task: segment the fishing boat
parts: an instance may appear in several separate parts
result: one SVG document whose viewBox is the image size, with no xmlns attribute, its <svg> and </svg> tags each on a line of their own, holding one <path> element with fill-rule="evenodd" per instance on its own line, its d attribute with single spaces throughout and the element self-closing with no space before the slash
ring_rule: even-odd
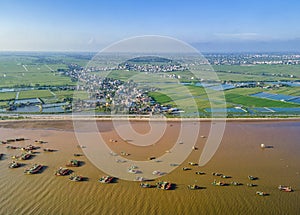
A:
<svg viewBox="0 0 300 215">
<path fill-rule="evenodd" d="M 52 152 L 56 151 L 56 150 L 48 148 L 44 148 L 43 151 L 46 152 Z"/>
<path fill-rule="evenodd" d="M 230 185 L 237 186 L 243 185 L 243 184 L 239 182 L 234 181 L 230 183 L 232 184 Z"/>
<path fill-rule="evenodd" d="M 256 187 L 257 185 L 258 184 L 248 183 L 247 182 L 247 186 L 250 187 Z"/>
<path fill-rule="evenodd" d="M 21 149 L 25 151 L 30 151 L 35 150 L 40 148 L 41 147 L 34 146 L 30 144 L 30 145 L 27 146 L 22 148 Z"/>
<path fill-rule="evenodd" d="M 77 157 L 82 156 L 82 154 L 76 153 L 74 153 L 74 156 Z"/>
<path fill-rule="evenodd" d="M 23 153 L 20 157 L 21 160 L 27 160 L 31 158 L 32 156 L 32 154 L 30 153 Z"/>
<path fill-rule="evenodd" d="M 83 177 L 81 176 L 76 175 L 72 175 L 68 178 L 72 181 L 76 181 L 74 182 L 82 181 L 83 179 Z"/>
<path fill-rule="evenodd" d="M 12 146 L 9 145 L 5 148 L 10 149 L 20 149 L 20 147 Z"/>
<path fill-rule="evenodd" d="M 187 167 L 183 167 L 182 170 L 184 171 L 191 170 L 191 168 Z"/>
<path fill-rule="evenodd" d="M 142 183 L 141 182 L 140 187 L 145 188 L 151 188 L 154 186 L 148 183 Z"/>
<path fill-rule="evenodd" d="M 114 178 L 115 177 L 109 176 L 104 176 L 102 177 L 98 180 L 98 181 L 102 183 L 109 183 L 113 182 Z"/>
<path fill-rule="evenodd" d="M 143 172 L 137 169 L 129 168 L 128 171 L 128 173 L 136 174 L 141 173 Z"/>
<path fill-rule="evenodd" d="M 64 176 L 70 174 L 71 170 L 69 169 L 60 167 L 55 173 L 55 175 L 60 176 Z"/>
<path fill-rule="evenodd" d="M 196 172 L 195 173 L 195 174 L 202 175 L 206 174 L 205 173 L 205 172 L 198 171 Z"/>
<path fill-rule="evenodd" d="M 65 165 L 68 167 L 78 167 L 80 165 L 80 161 L 76 160 L 77 159 L 74 159 L 70 160 L 70 162 Z"/>
<path fill-rule="evenodd" d="M 199 164 L 192 162 L 187 163 L 192 166 L 197 166 Z"/>
<path fill-rule="evenodd" d="M 44 166 L 39 164 L 35 164 L 30 168 L 25 170 L 24 173 L 27 174 L 35 174 L 39 172 L 43 167 Z"/>
<path fill-rule="evenodd" d="M 248 178 L 250 180 L 257 180 L 259 178 L 254 176 L 249 175 Z"/>
<path fill-rule="evenodd" d="M 43 144 L 46 143 L 45 141 L 41 140 L 35 140 L 35 143 Z"/>
<path fill-rule="evenodd" d="M 222 176 L 224 174 L 220 173 L 213 172 L 212 175 L 215 176 Z"/>
<path fill-rule="evenodd" d="M 289 192 L 293 192 L 293 190 L 291 186 L 289 186 L 279 185 L 278 188 L 280 191 Z"/>
<path fill-rule="evenodd" d="M 231 176 L 225 175 L 223 175 L 219 177 L 223 178 L 231 178 Z"/>
<path fill-rule="evenodd" d="M 140 182 L 144 181 L 148 181 L 149 179 L 142 177 L 139 176 L 135 178 L 135 181 L 140 181 Z"/>
<path fill-rule="evenodd" d="M 13 161 L 9 164 L 9 168 L 17 168 L 21 166 L 21 164 L 17 162 Z"/>
<path fill-rule="evenodd" d="M 192 190 L 196 190 L 201 188 L 201 187 L 195 184 L 191 185 L 188 185 L 188 189 Z"/>
<path fill-rule="evenodd" d="M 166 181 L 162 182 L 158 182 L 157 184 L 157 187 L 158 189 L 169 190 L 172 188 L 172 183 L 168 182 L 164 182 Z"/>
<path fill-rule="evenodd" d="M 156 175 L 161 176 L 165 174 L 166 173 L 156 170 L 151 173 L 154 175 Z"/>
<path fill-rule="evenodd" d="M 257 191 L 256 194 L 260 196 L 265 196 L 269 195 L 269 194 L 261 191 Z"/>
<path fill-rule="evenodd" d="M 217 182 L 215 179 L 212 183 L 212 185 L 217 186 L 225 186 L 229 184 L 226 183 L 221 181 Z"/>
</svg>

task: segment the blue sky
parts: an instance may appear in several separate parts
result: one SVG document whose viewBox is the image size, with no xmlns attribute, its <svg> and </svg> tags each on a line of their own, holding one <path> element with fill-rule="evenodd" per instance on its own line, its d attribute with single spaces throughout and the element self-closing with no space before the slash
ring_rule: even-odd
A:
<svg viewBox="0 0 300 215">
<path fill-rule="evenodd" d="M 262 1 L 255 0 L 249 1 L 196 1 L 168 0 L 136 1 L 132 0 L 124 1 L 81 1 L 77 0 L 71 1 L 46 0 L 42 1 L 24 0 L 2 0 L 0 4 L 1 11 L 0 16 L 0 50 L 73 51 L 96 51 L 116 41 L 133 36 L 148 35 L 159 35 L 170 36 L 182 40 L 195 46 L 203 51 L 292 51 L 300 51 L 300 2 L 295 0 L 277 1 L 278 0 Z"/>
</svg>

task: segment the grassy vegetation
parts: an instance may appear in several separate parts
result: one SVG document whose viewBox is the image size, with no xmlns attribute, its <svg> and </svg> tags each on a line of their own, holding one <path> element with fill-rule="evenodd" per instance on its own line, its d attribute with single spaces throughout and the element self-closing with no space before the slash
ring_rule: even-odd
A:
<svg viewBox="0 0 300 215">
<path fill-rule="evenodd" d="M 16 92 L 3 92 L 1 93 L 0 94 L 0 101 L 3 101 L 15 99 L 16 95 Z"/>
<path fill-rule="evenodd" d="M 66 64 L 58 63 L 42 63 L 38 61 L 40 57 L 28 56 L 12 56 L 0 55 L 0 87 L 5 87 L 28 86 L 46 86 L 75 85 L 71 82 L 70 78 L 60 75 L 56 72 L 58 68 L 67 68 Z"/>
<path fill-rule="evenodd" d="M 259 98 L 232 93 L 227 92 L 225 95 L 226 95 L 226 101 L 238 105 L 242 105 L 246 107 L 300 107 L 300 105 L 295 104 L 291 103 L 283 102 L 279 101 L 275 101 L 267 99 Z"/>
<path fill-rule="evenodd" d="M 233 65 L 213 65 L 214 70 L 217 71 L 227 71 L 236 72 L 244 74 L 250 74 L 257 75 L 261 76 L 262 73 L 269 74 L 269 75 L 276 74 L 290 75 L 299 76 L 300 72 L 300 65 L 251 65 L 247 66 Z M 289 80 L 292 78 L 284 78 Z M 277 78 L 282 79 L 281 76 Z"/>
<path fill-rule="evenodd" d="M 44 98 L 53 97 L 53 93 L 52 95 L 49 90 L 31 90 L 27 91 L 20 91 L 19 95 L 19 99 L 36 98 Z"/>
<path fill-rule="evenodd" d="M 169 104 L 173 103 L 173 100 L 168 96 L 162 93 L 158 92 L 149 92 L 148 95 L 153 98 L 153 99 L 161 104 Z"/>
</svg>

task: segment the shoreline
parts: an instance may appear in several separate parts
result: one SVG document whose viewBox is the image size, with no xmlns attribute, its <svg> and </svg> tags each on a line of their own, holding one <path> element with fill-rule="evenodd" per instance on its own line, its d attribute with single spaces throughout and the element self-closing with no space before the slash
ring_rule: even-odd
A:
<svg viewBox="0 0 300 215">
<path fill-rule="evenodd" d="M 262 118 L 257 117 L 253 118 L 160 118 L 156 117 L 158 118 L 138 117 L 140 118 L 134 117 L 100 117 L 102 118 L 94 117 L 75 117 L 77 118 L 62 116 L 63 117 L 53 116 L 42 117 L 38 116 L 39 117 L 35 116 L 29 118 L 23 119 L 8 119 L 0 120 L 0 125 L 2 121 L 3 123 L 12 122 L 24 122 L 47 121 L 115 121 L 130 121 L 134 122 L 135 121 L 142 122 L 155 121 L 159 122 L 163 121 L 170 122 L 219 122 L 217 121 L 226 122 L 251 122 L 262 121 L 266 122 L 271 121 L 300 121 L 300 117 L 295 117 L 279 118 L 281 117 L 273 118 Z"/>
</svg>

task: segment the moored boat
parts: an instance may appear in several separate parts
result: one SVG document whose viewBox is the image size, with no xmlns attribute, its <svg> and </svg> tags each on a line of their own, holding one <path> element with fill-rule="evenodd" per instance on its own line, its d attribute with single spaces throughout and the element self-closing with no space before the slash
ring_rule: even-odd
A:
<svg viewBox="0 0 300 215">
<path fill-rule="evenodd" d="M 55 175 L 60 176 L 64 176 L 70 174 L 71 170 L 67 168 L 64 168 L 60 167 L 55 173 Z"/>
<path fill-rule="evenodd" d="M 57 151 L 55 149 L 45 148 L 42 150 L 45 152 L 52 152 Z"/>
<path fill-rule="evenodd" d="M 30 168 L 25 170 L 24 173 L 29 174 L 35 174 L 39 172 L 43 167 L 44 166 L 39 164 L 35 164 Z"/>
<path fill-rule="evenodd" d="M 196 190 L 201 188 L 201 187 L 195 184 L 191 184 L 193 185 L 188 185 L 188 189 L 192 190 Z"/>
<path fill-rule="evenodd" d="M 3 153 L 0 153 L 0 161 L 4 155 Z"/>
<path fill-rule="evenodd" d="M 34 146 L 30 144 L 30 145 L 27 146 L 22 148 L 21 149 L 25 151 L 30 151 L 35 150 L 40 148 L 41 147 Z"/>
<path fill-rule="evenodd" d="M 157 186 L 158 189 L 169 190 L 172 188 L 172 183 L 164 181 L 160 182 L 159 183 L 158 181 Z"/>
<path fill-rule="evenodd" d="M 256 187 L 257 185 L 258 184 L 248 183 L 247 182 L 247 186 L 250 187 Z"/>
<path fill-rule="evenodd" d="M 289 192 L 293 192 L 293 190 L 291 186 L 289 186 L 279 185 L 278 188 L 280 191 Z"/>
<path fill-rule="evenodd" d="M 196 172 L 195 173 L 195 174 L 202 175 L 206 174 L 205 173 L 205 172 L 198 171 Z"/>
<path fill-rule="evenodd" d="M 81 176 L 76 175 L 72 175 L 68 178 L 72 181 L 76 181 L 74 182 L 82 181 L 83 179 L 83 177 Z"/>
<path fill-rule="evenodd" d="M 102 183 L 112 183 L 114 179 L 114 177 L 110 176 L 105 176 L 101 177 L 98 181 Z"/>
<path fill-rule="evenodd" d="M 258 177 L 257 177 L 250 175 L 248 177 L 249 180 L 258 180 Z"/>
<path fill-rule="evenodd" d="M 32 156 L 32 154 L 30 153 L 23 153 L 20 157 L 21 160 L 27 160 L 31 158 Z"/>
<path fill-rule="evenodd" d="M 192 162 L 187 163 L 192 166 L 197 166 L 199 164 Z"/>
<path fill-rule="evenodd" d="M 212 183 L 212 185 L 219 186 L 225 186 L 229 184 L 226 183 L 221 181 L 217 182 L 215 179 Z"/>
<path fill-rule="evenodd" d="M 148 183 L 142 183 L 141 182 L 140 187 L 145 188 L 151 188 L 154 186 Z"/>
<path fill-rule="evenodd" d="M 260 196 L 268 196 L 269 194 L 261 191 L 257 191 L 256 194 Z"/>
<path fill-rule="evenodd" d="M 222 176 L 224 174 L 220 173 L 214 172 L 211 174 L 214 176 Z"/>
<path fill-rule="evenodd" d="M 17 168 L 21 166 L 21 164 L 17 162 L 13 161 L 9 164 L 9 168 Z"/>
<path fill-rule="evenodd" d="M 77 159 L 74 159 L 70 160 L 70 162 L 65 165 L 68 167 L 78 167 L 80 165 L 80 161 L 76 160 Z"/>
<path fill-rule="evenodd" d="M 243 184 L 239 182 L 234 181 L 230 183 L 232 184 L 230 185 L 238 186 L 243 185 Z"/>
</svg>

